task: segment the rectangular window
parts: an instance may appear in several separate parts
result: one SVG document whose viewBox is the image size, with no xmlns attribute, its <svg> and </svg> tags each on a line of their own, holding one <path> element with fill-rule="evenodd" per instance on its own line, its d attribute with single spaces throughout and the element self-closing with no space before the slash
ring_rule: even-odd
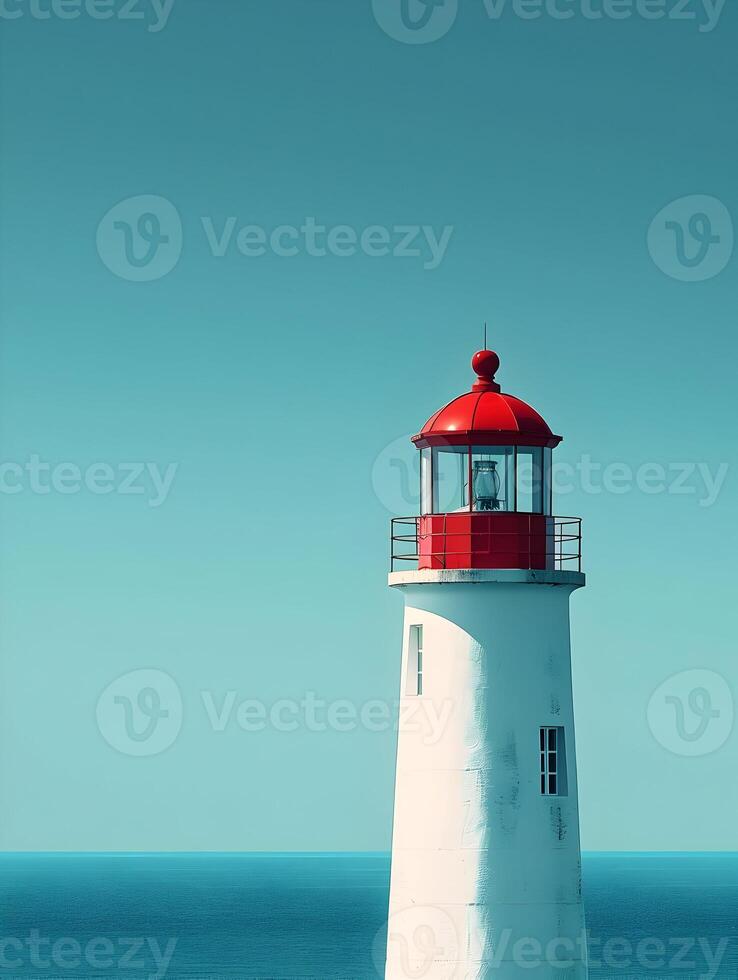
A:
<svg viewBox="0 0 738 980">
<path fill-rule="evenodd" d="M 567 795 L 566 757 L 564 731 L 564 727 L 541 727 L 539 737 L 540 769 L 540 794 L 562 796 Z"/>
<path fill-rule="evenodd" d="M 410 626 L 406 683 L 405 688 L 405 696 L 421 696 L 423 692 L 423 625 Z"/>
</svg>

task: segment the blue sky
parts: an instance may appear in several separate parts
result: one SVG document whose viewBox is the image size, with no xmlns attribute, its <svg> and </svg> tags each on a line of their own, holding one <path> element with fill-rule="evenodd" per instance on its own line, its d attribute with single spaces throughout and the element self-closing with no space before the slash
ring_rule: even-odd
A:
<svg viewBox="0 0 738 980">
<path fill-rule="evenodd" d="M 738 209 L 735 109 L 737 11 L 729 5 L 712 24 L 702 3 L 691 3 L 694 19 L 628 17 L 591 19 L 583 2 L 569 20 L 521 18 L 511 4 L 495 19 L 480 0 L 433 13 L 438 39 L 407 44 L 393 5 L 319 0 L 177 0 L 167 13 L 140 0 L 143 19 L 94 17 L 84 4 L 68 19 L 8 0 L 2 34 L 0 360 L 3 490 L 0 494 L 0 775 L 13 794 L 0 819 L 0 849 L 381 850 L 390 842 L 395 735 L 381 713 L 399 689 L 401 598 L 386 588 L 389 518 L 412 509 L 395 444 L 471 382 L 469 363 L 486 318 L 503 388 L 533 403 L 565 441 L 555 455 L 565 468 L 556 511 L 584 517 L 587 588 L 573 598 L 574 668 L 583 843 L 589 849 L 734 849 L 738 734 L 731 729 L 736 682 L 736 260 L 730 234 Z M 142 702 L 141 712 L 168 710 L 173 744 L 142 758 L 107 742 L 104 693 L 117 678 L 141 669 L 168 675 L 170 703 Z M 688 711 L 680 739 L 676 717 L 648 706 L 663 683 Z M 316 700 L 333 712 L 327 725 L 305 718 Z M 373 723 L 350 721 L 369 702 L 376 702 Z M 608 471 L 582 479 L 587 457 Z M 690 740 L 703 720 L 711 735 Z"/>
</svg>

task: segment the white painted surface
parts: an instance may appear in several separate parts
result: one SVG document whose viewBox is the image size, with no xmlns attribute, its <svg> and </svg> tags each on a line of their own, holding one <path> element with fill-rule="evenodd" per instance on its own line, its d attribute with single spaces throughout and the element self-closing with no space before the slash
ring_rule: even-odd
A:
<svg viewBox="0 0 738 980">
<path fill-rule="evenodd" d="M 420 584 L 459 584 L 468 583 L 472 584 L 499 583 L 564 585 L 574 588 L 584 586 L 586 581 L 584 573 L 566 569 L 557 570 L 517 569 L 463 569 L 413 570 L 405 569 L 389 573 L 388 582 L 389 586 L 398 586 Z"/>
<path fill-rule="evenodd" d="M 401 679 L 408 677 L 408 638 L 410 625 L 423 625 L 423 697 L 402 693 L 402 709 L 413 722 L 399 726 L 386 980 L 459 980 L 549 978 L 582 980 L 587 976 L 580 880 L 580 855 L 569 642 L 569 595 L 583 580 L 550 585 L 517 581 L 425 581 L 401 586 L 406 602 Z M 540 791 L 539 730 L 545 725 L 565 728 L 568 795 L 544 796 Z"/>
</svg>

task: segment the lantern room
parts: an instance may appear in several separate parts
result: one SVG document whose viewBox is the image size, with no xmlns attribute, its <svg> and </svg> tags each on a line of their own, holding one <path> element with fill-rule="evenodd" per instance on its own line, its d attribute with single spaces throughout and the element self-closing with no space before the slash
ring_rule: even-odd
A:
<svg viewBox="0 0 738 980">
<path fill-rule="evenodd" d="M 420 452 L 420 516 L 393 521 L 393 560 L 417 559 L 419 569 L 507 568 L 540 569 L 568 567 L 579 569 L 579 520 L 552 517 L 552 450 L 562 441 L 530 405 L 502 391 L 495 378 L 500 362 L 496 352 L 485 350 L 475 353 L 471 364 L 477 376 L 471 390 L 456 398 L 433 415 L 412 441 Z M 414 539 L 417 546 L 414 555 L 396 554 L 395 542 L 410 542 Z M 410 530 L 410 523 L 415 521 L 415 536 Z"/>
</svg>

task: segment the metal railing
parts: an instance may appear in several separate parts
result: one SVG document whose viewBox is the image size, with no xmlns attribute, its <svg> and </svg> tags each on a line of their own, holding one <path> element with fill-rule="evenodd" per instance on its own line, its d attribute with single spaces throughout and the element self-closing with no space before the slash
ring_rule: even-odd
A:
<svg viewBox="0 0 738 980">
<path fill-rule="evenodd" d="M 527 559 L 514 567 L 535 569 L 542 566 L 533 562 L 545 561 L 544 567 L 559 570 L 581 571 L 581 518 L 560 517 L 537 515 L 525 515 L 537 519 L 535 528 L 530 520 L 527 532 L 520 527 L 503 529 L 495 526 L 495 517 L 507 518 L 518 512 L 505 512 L 493 516 L 485 512 L 471 512 L 472 528 L 468 535 L 447 525 L 449 518 L 456 518 L 457 513 L 426 516 L 442 523 L 441 530 L 420 533 L 420 516 L 391 519 L 391 571 L 395 571 L 398 562 L 418 562 L 420 556 L 420 540 L 424 542 L 422 557 L 433 561 L 435 567 L 444 568 L 448 559 L 469 555 L 471 544 L 459 551 L 449 550 L 449 541 L 465 537 L 474 537 L 474 550 L 484 554 L 505 553 L 506 538 L 508 543 L 507 557 L 513 552 L 522 559 L 526 549 L 520 547 L 521 542 L 527 542 Z M 474 528 L 475 518 L 481 518 L 478 528 Z M 545 537 L 545 551 L 539 548 Z M 540 525 L 545 519 L 545 531 Z M 424 545 L 430 541 L 430 548 Z"/>
</svg>

